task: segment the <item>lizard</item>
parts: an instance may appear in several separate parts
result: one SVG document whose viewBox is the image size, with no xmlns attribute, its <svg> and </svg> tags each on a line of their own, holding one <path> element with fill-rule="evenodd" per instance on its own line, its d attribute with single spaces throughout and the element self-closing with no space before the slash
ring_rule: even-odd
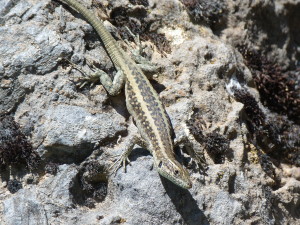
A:
<svg viewBox="0 0 300 225">
<path fill-rule="evenodd" d="M 192 183 L 188 172 L 176 159 L 173 151 L 174 143 L 172 136 L 173 129 L 169 118 L 161 101 L 157 93 L 154 89 L 149 81 L 140 68 L 119 45 L 110 33 L 105 27 L 102 20 L 96 16 L 82 4 L 75 0 L 59 0 L 79 12 L 92 26 L 100 37 L 105 48 L 117 71 L 116 76 L 112 79 L 107 74 L 102 71 L 98 74 L 101 83 L 109 94 L 113 96 L 119 94 L 120 90 L 125 86 L 125 92 L 126 106 L 134 121 L 139 131 L 139 136 L 135 136 L 130 144 L 122 155 L 122 161 L 125 166 L 126 161 L 135 144 L 138 144 L 150 151 L 154 160 L 154 166 L 157 170 L 159 174 L 182 188 L 187 189 L 192 188 Z"/>
</svg>

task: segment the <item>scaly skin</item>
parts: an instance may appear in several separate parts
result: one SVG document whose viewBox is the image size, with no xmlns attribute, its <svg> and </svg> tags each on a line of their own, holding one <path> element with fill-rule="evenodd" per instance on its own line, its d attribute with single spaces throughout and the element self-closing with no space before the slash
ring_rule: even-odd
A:
<svg viewBox="0 0 300 225">
<path fill-rule="evenodd" d="M 159 98 L 149 81 L 143 73 L 140 68 L 119 46 L 115 40 L 104 26 L 102 21 L 80 3 L 74 0 L 61 0 L 82 14 L 86 19 L 94 28 L 100 37 L 110 57 L 119 73 L 112 82 L 107 76 L 103 75 L 100 79 L 101 83 L 111 95 L 118 94 L 125 81 L 125 86 L 126 104 L 128 109 L 134 120 L 143 140 L 144 144 L 154 157 L 154 164 L 160 174 L 179 186 L 183 188 L 191 188 L 192 184 L 190 180 L 189 175 L 185 168 L 175 159 L 173 149 L 173 140 L 171 136 L 171 132 L 172 128 L 169 119 Z"/>
</svg>

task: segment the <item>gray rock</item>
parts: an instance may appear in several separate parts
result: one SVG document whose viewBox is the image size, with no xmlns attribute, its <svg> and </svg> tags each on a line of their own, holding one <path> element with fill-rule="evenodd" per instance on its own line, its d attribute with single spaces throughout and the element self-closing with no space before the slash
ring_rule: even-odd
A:
<svg viewBox="0 0 300 225">
<path fill-rule="evenodd" d="M 73 180 L 77 173 L 76 167 L 72 166 L 62 165 L 55 177 L 53 176 L 47 177 L 37 185 L 29 185 L 24 189 L 20 190 L 14 195 L 3 202 L 3 220 L 0 221 L 4 224 L 20 225 L 25 224 L 35 225 L 42 224 L 49 224 L 49 219 L 59 212 L 64 209 L 72 208 L 72 197 L 69 191 Z"/>
<path fill-rule="evenodd" d="M 153 158 L 147 151 L 136 146 L 129 158 L 131 162 L 125 174 L 121 168 L 114 174 L 106 173 L 116 156 L 124 150 L 124 145 L 134 130 L 130 125 L 123 92 L 117 97 L 108 96 L 102 85 L 77 87 L 76 81 L 84 75 L 70 66 L 64 59 L 68 59 L 82 68 L 85 73 L 94 73 L 86 64 L 90 61 L 113 76 L 114 67 L 92 28 L 76 12 L 51 1 L 21 1 L 2 0 L 0 7 L 0 113 L 7 112 L 14 116 L 22 131 L 30 140 L 33 147 L 42 159 L 41 166 L 35 171 L 26 171 L 22 165 L 13 166 L 0 174 L 0 224 L 121 224 L 190 224 L 299 224 L 299 166 L 285 164 L 281 161 L 263 161 L 261 154 L 269 154 L 251 143 L 251 133 L 245 113 L 246 105 L 236 100 L 230 84 L 234 83 L 248 91 L 266 116 L 276 116 L 273 112 L 263 106 L 253 80 L 253 74 L 244 63 L 244 59 L 231 44 L 244 40 L 263 50 L 283 64 L 297 63 L 297 54 L 292 51 L 297 34 L 293 20 L 289 20 L 299 7 L 299 0 L 266 2 L 260 1 L 250 3 L 242 1 L 224 2 L 227 8 L 217 25 L 209 27 L 190 19 L 182 2 L 177 0 L 149 1 L 148 19 L 155 21 L 155 31 L 164 35 L 169 42 L 171 51 L 163 57 L 156 47 L 149 48 L 153 53 L 151 60 L 162 68 L 154 83 L 170 117 L 177 138 L 188 132 L 194 134 L 197 150 L 203 153 L 208 164 L 207 172 L 201 172 L 182 146 L 176 148 L 176 152 L 183 152 L 179 158 L 188 169 L 193 183 L 192 190 L 183 190 L 159 175 L 153 166 Z M 129 1 L 113 1 L 107 15 L 128 6 Z M 22 184 L 16 193 L 10 193 L 6 187 L 10 178 Z M 42 166 L 49 163 L 58 166 L 58 173 L 47 174 Z M 259 14 L 260 10 L 269 12 L 267 21 L 250 16 Z M 143 10 L 142 6 L 135 6 L 130 15 L 134 15 Z M 228 147 L 217 149 L 225 138 Z M 272 26 L 277 31 L 282 28 L 282 32 L 272 34 Z M 270 34 L 274 35 L 268 48 Z M 220 162 L 215 159 L 215 155 L 221 156 Z M 194 115 L 193 124 L 188 125 Z M 91 1 L 83 1 L 87 6 Z"/>
<path fill-rule="evenodd" d="M 93 115 L 83 108 L 82 107 L 62 105 L 57 105 L 59 106 L 49 108 L 45 113 L 43 123 L 38 126 L 36 137 L 43 137 L 43 145 L 37 150 L 42 152 L 41 153 L 42 158 L 45 153 L 47 158 L 53 158 L 54 161 L 67 162 L 67 163 L 74 162 L 79 162 L 86 157 L 92 152 L 94 144 L 108 137 L 113 137 L 118 132 L 125 128 L 120 123 L 117 118 L 111 118 L 111 114 L 104 113 Z"/>
<path fill-rule="evenodd" d="M 25 189 L 21 190 L 14 196 L 4 201 L 3 224 L 12 225 L 16 225 L 29 224 L 34 225 L 43 224 L 41 225 L 47 224 L 47 218 L 45 210 L 43 203 L 38 200 L 36 193 L 36 188 L 34 187 L 31 189 Z"/>
</svg>

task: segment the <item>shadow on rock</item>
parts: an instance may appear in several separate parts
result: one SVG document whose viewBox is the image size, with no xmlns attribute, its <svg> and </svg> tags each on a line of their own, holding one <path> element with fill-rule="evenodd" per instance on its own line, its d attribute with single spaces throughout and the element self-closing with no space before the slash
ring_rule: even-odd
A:
<svg viewBox="0 0 300 225">
<path fill-rule="evenodd" d="M 184 224 L 193 225 L 209 225 L 209 223 L 206 217 L 202 211 L 199 208 L 196 201 L 192 196 L 188 190 L 180 188 L 180 187 L 174 184 L 165 178 L 161 176 L 160 175 L 162 183 L 168 195 L 179 213 L 184 221 Z"/>
</svg>

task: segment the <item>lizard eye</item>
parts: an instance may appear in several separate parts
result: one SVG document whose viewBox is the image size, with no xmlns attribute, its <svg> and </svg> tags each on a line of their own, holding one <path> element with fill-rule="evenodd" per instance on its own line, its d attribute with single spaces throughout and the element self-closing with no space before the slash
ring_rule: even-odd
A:
<svg viewBox="0 0 300 225">
<path fill-rule="evenodd" d="M 158 166 L 160 169 L 162 165 L 162 161 L 160 161 L 158 165 Z"/>
<path fill-rule="evenodd" d="M 178 172 L 180 171 L 176 170 L 174 171 L 175 175 L 178 175 L 180 173 Z"/>
</svg>

